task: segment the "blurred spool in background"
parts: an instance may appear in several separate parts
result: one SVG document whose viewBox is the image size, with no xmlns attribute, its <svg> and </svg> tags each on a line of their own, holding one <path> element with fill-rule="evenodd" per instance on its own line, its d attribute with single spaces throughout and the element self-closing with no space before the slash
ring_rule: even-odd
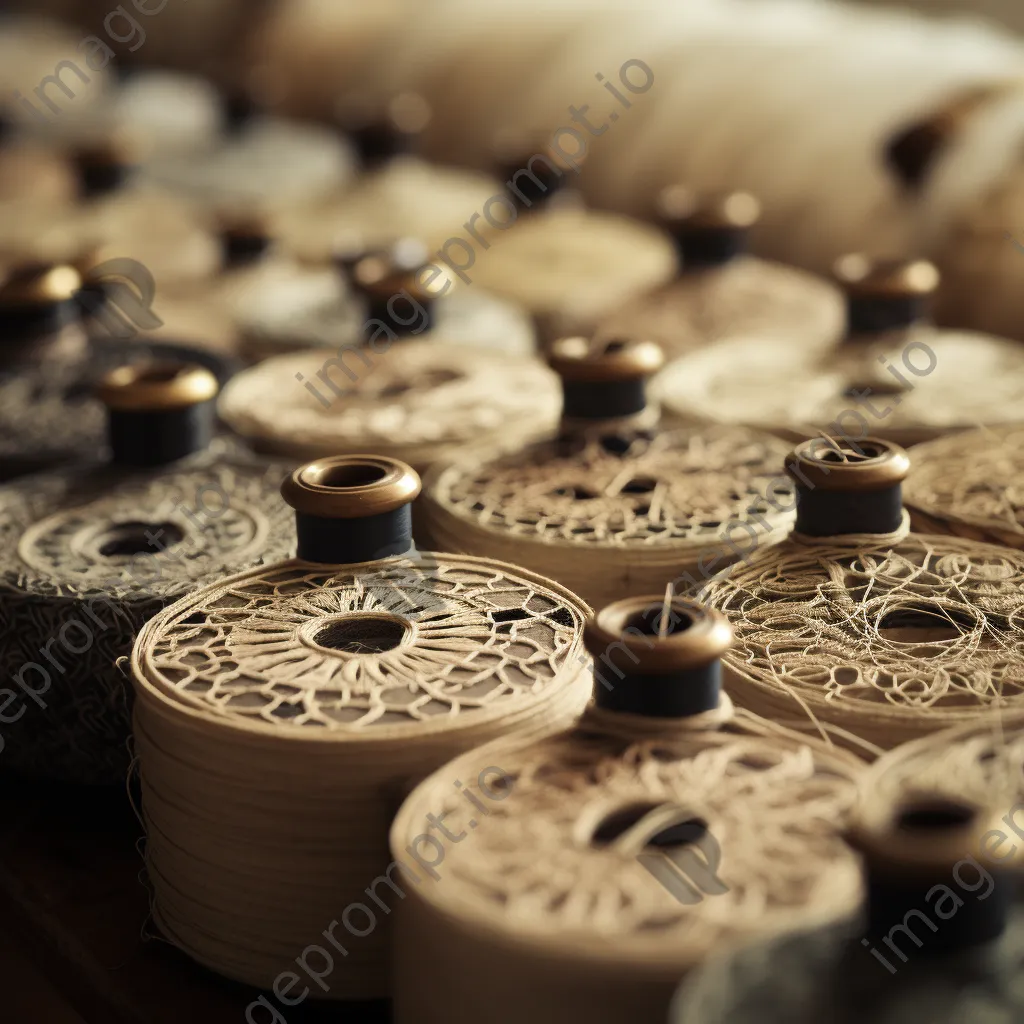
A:
<svg viewBox="0 0 1024 1024">
<path fill-rule="evenodd" d="M 867 898 L 862 912 L 837 924 L 754 946 L 719 960 L 685 980 L 674 1005 L 669 1024 L 752 1024 L 756 1022 L 811 1024 L 826 1016 L 839 1024 L 849 1024 L 868 1019 L 886 1024 L 904 1020 L 908 1009 L 922 1012 L 938 1024 L 985 1019 L 1010 1023 L 1024 1011 L 1018 979 L 1024 962 L 1024 914 L 1013 893 L 1020 880 L 1020 862 L 1005 861 L 1004 840 L 990 841 L 993 832 L 1001 836 L 1001 807 L 987 800 L 978 804 L 927 793 L 894 802 L 873 798 L 850 831 L 850 841 L 864 859 Z"/>
<path fill-rule="evenodd" d="M 489 440 L 492 445 L 511 445 L 555 428 L 561 406 L 556 378 L 541 362 L 523 357 L 429 341 L 398 341 L 390 352 L 377 355 L 368 347 L 351 351 L 340 364 L 321 349 L 272 358 L 240 374 L 224 391 L 218 409 L 223 421 L 256 448 L 305 459 L 369 451 L 406 461 L 419 470 L 457 454 L 465 445 Z"/>
</svg>

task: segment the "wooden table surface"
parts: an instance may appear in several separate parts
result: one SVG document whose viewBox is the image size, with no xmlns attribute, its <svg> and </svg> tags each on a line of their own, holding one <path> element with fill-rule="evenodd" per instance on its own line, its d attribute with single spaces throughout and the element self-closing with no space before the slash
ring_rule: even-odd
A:
<svg viewBox="0 0 1024 1024">
<path fill-rule="evenodd" d="M 142 880 L 143 863 L 136 846 L 142 831 L 125 793 L 49 786 L 0 774 L 0 982 L 5 982 L 0 1020 L 18 1024 L 245 1024 L 246 1010 L 260 992 L 213 975 L 164 942 L 141 937 L 147 925 L 149 896 Z M 290 1024 L 313 1024 L 357 1020 L 362 1024 L 383 1024 L 390 1019 L 382 1004 L 309 1003 L 285 1009 L 269 996 Z M 264 1024 L 267 1013 L 256 1013 L 255 1024 Z"/>
</svg>

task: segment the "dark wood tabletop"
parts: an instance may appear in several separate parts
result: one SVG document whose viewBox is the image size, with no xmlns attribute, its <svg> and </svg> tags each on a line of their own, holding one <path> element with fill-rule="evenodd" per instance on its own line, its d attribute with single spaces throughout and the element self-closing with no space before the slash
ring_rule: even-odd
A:
<svg viewBox="0 0 1024 1024">
<path fill-rule="evenodd" d="M 139 843 L 142 831 L 125 791 L 89 790 L 27 782 L 3 773 L 0 777 L 0 981 L 6 981 L 2 1019 L 13 1024 L 246 1024 L 246 1010 L 261 993 L 257 990 L 219 978 L 153 935 Z M 356 1020 L 363 1024 L 383 1024 L 390 1019 L 384 1004 L 307 1003 L 284 1011 L 288 1024 L 312 1024 Z M 255 1012 L 252 1024 L 264 1024 L 269 1013 Z"/>
</svg>

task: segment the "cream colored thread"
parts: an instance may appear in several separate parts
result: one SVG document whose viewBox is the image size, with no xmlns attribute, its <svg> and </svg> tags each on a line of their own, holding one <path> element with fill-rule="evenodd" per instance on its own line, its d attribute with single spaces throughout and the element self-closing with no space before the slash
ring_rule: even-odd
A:
<svg viewBox="0 0 1024 1024">
<path fill-rule="evenodd" d="M 833 548 L 841 545 L 854 549 L 869 547 L 876 549 L 887 546 L 894 546 L 906 538 L 911 533 L 911 517 L 905 508 L 901 513 L 901 521 L 898 529 L 890 533 L 873 534 L 869 533 L 837 534 L 819 537 L 801 533 L 795 530 L 791 532 L 788 539 L 794 543 L 807 547 Z"/>
<path fill-rule="evenodd" d="M 148 872 L 156 894 L 153 917 L 166 937 L 193 958 L 221 974 L 266 988 L 354 900 L 386 868 L 386 828 L 407 784 L 461 752 L 510 731 L 533 739 L 569 725 L 583 709 L 593 683 L 581 667 L 581 628 L 588 608 L 554 584 L 500 563 L 453 556 L 421 556 L 417 563 L 397 558 L 344 570 L 292 561 L 235 576 L 177 603 L 150 622 L 139 637 L 132 660 L 136 688 L 135 731 L 143 784 Z M 377 655 L 335 655 L 312 648 L 299 638 L 304 624 L 350 610 L 403 614 L 416 625 L 400 646 Z M 387 994 L 387 915 L 374 904 L 378 924 L 365 938 L 344 933 L 349 955 L 331 979 L 331 998 L 371 998 Z M 410 698 L 392 706 L 393 720 L 381 713 L 385 694 Z M 488 625 L 488 610 L 527 614 Z M 285 702 L 302 714 L 275 715 Z"/>
<path fill-rule="evenodd" d="M 708 600 L 729 615 L 737 636 L 736 646 L 723 659 L 729 671 L 729 691 L 739 703 L 770 719 L 793 719 L 795 702 L 814 722 L 849 733 L 884 750 L 913 738 L 967 721 L 993 707 L 1024 708 L 1024 671 L 1019 658 L 1023 624 L 1016 615 L 1019 589 L 1024 582 L 1024 557 L 1012 550 L 951 538 L 911 535 L 891 549 L 882 544 L 861 547 L 785 545 L 765 559 L 741 567 L 708 588 Z M 902 608 L 950 622 L 949 636 L 889 638 L 879 632 L 888 614 Z"/>
<path fill-rule="evenodd" d="M 635 431 L 599 423 L 568 442 L 542 441 L 510 454 L 482 447 L 428 474 L 421 504 L 423 525 L 431 546 L 494 556 L 541 571 L 567 585 L 597 608 L 626 596 L 658 593 L 687 571 L 698 572 L 701 558 L 715 570 L 738 558 L 751 542 L 741 522 L 755 532 L 760 547 L 780 541 L 794 514 L 773 509 L 763 496 L 767 482 L 776 480 L 788 446 L 775 438 L 740 428 L 678 429 L 661 431 L 650 440 Z M 622 437 L 632 448 L 621 458 L 602 448 L 601 437 Z M 722 540 L 723 529 L 730 526 L 737 537 L 731 545 Z M 643 490 L 623 491 L 632 480 Z M 748 509 L 758 509 L 759 522 Z"/>
<path fill-rule="evenodd" d="M 1001 543 L 1018 548 L 1024 547 L 1024 497 L 1019 482 L 1024 474 L 1024 427 L 984 428 L 955 435 L 917 446 L 914 451 L 914 466 L 904 486 L 904 498 L 917 522 L 929 532 L 948 532 L 978 540 Z"/>
<path fill-rule="evenodd" d="M 426 806 L 443 808 L 454 828 L 465 828 L 472 809 L 445 789 L 451 772 L 470 779 L 482 765 L 497 764 L 511 777 L 511 790 L 467 841 L 452 850 L 443 879 L 420 886 L 400 909 L 397 930 L 396 1024 L 436 1019 L 429 1008 L 462 977 L 474 979 L 488 963 L 502 962 L 503 970 L 484 985 L 470 983 L 459 990 L 466 1017 L 504 1024 L 522 1020 L 527 1006 L 534 1024 L 563 1024 L 568 1006 L 581 1020 L 626 1024 L 665 1005 L 680 976 L 715 950 L 768 933 L 832 919 L 852 909 L 860 895 L 857 861 L 838 835 L 855 804 L 862 764 L 855 758 L 739 712 L 729 725 L 605 715 L 591 707 L 578 729 L 533 744 L 499 741 L 459 759 L 421 784 L 403 806 L 391 831 L 392 851 L 403 850 Z M 718 874 L 729 890 L 684 906 L 651 877 L 637 858 L 639 834 L 627 832 L 600 849 L 589 843 L 595 828 L 611 813 L 638 806 L 663 806 L 666 823 L 685 810 L 704 822 L 722 851 Z"/>
</svg>

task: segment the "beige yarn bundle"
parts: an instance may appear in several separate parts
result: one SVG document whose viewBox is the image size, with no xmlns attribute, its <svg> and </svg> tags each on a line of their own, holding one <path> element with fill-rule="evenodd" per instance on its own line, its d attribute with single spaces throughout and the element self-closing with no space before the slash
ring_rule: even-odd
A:
<svg viewBox="0 0 1024 1024">
<path fill-rule="evenodd" d="M 588 420 L 564 415 L 559 435 L 512 450 L 491 445 L 470 448 L 449 462 L 440 462 L 428 473 L 422 505 L 423 528 L 432 546 L 497 557 L 549 574 L 597 607 L 623 595 L 661 591 L 670 580 L 681 588 L 758 547 L 780 542 L 791 524 L 792 515 L 770 507 L 764 493 L 778 477 L 787 445 L 770 436 L 740 427 L 654 429 L 654 409 L 631 406 L 629 414 L 616 419 L 609 392 L 600 391 Z M 553 364 L 563 378 L 563 388 L 624 388 L 628 399 L 662 360 L 657 346 L 641 342 L 590 343 L 577 337 L 560 341 L 553 349 Z"/>
<path fill-rule="evenodd" d="M 281 972 L 343 917 L 346 957 L 322 996 L 333 999 L 376 998 L 388 994 L 387 908 L 370 927 L 345 909 L 367 896 L 387 867 L 386 838 L 390 818 L 409 785 L 458 753 L 510 732 L 539 737 L 573 722 L 589 694 L 589 675 L 582 669 L 581 634 L 587 608 L 570 593 L 538 576 L 488 560 L 408 552 L 408 503 L 418 491 L 418 478 L 400 462 L 365 456 L 330 459 L 303 467 L 287 480 L 282 493 L 298 511 L 299 558 L 228 578 L 189 596 L 153 619 L 139 636 L 132 662 L 137 697 L 135 727 L 155 919 L 163 934 L 195 960 L 222 974 L 269 990 Z M 359 564 L 341 564 L 341 553 L 400 552 Z"/>
<path fill-rule="evenodd" d="M 1024 580 L 1024 558 L 1019 551 L 958 537 L 909 534 L 909 518 L 899 505 L 900 483 L 910 464 L 905 452 L 876 438 L 850 443 L 821 439 L 798 447 L 787 462 L 787 472 L 797 482 L 797 526 L 790 540 L 712 579 L 705 592 L 709 603 L 727 615 L 736 632 L 736 645 L 724 658 L 730 693 L 737 703 L 768 719 L 816 731 L 861 751 L 876 754 L 943 729 L 973 722 L 997 709 L 1006 714 L 1024 711 L 1024 668 L 1018 655 L 1022 641 L 1019 592 Z M 846 526 L 830 527 L 837 515 Z"/>
<path fill-rule="evenodd" d="M 1019 482 L 1024 471 L 1024 429 L 1017 427 L 995 427 L 960 433 L 917 446 L 914 451 L 914 467 L 903 490 L 915 531 L 935 534 L 947 532 L 977 540 L 1024 549 L 1024 500 L 1019 491 Z"/>
<path fill-rule="evenodd" d="M 219 408 L 222 420 L 257 448 L 307 458 L 370 450 L 406 461 L 418 469 L 454 456 L 466 445 L 487 438 L 492 443 L 507 443 L 550 431 L 557 422 L 560 406 L 557 378 L 540 361 L 435 341 L 399 340 L 386 352 L 378 355 L 368 348 L 353 350 L 340 365 L 321 349 L 272 358 L 236 376 L 226 387 Z M 310 393 L 301 383 L 309 381 L 317 391 Z M 334 388 L 326 385 L 320 372 L 324 372 Z"/>
<path fill-rule="evenodd" d="M 574 729 L 540 741 L 501 740 L 454 760 L 417 787 L 399 812 L 391 831 L 392 854 L 403 859 L 429 811 L 455 840 L 435 875 L 410 879 L 396 917 L 396 1024 L 432 1024 L 447 1019 L 449 994 L 457 992 L 463 1019 L 502 1024 L 527 1020 L 548 1024 L 574 1019 L 604 1024 L 663 1019 L 678 978 L 722 946 L 826 921 L 851 911 L 860 897 L 859 871 L 838 833 L 856 801 L 859 760 L 737 710 L 713 686 L 689 715 L 666 716 L 645 705 L 655 672 L 679 696 L 703 684 L 696 679 L 729 639 L 724 621 L 687 602 L 640 598 L 610 606 L 587 626 L 587 647 L 614 688 L 620 711 L 605 706 L 602 685 L 594 686 L 597 702 Z M 453 787 L 453 781 L 480 778 L 489 798 L 471 806 Z M 653 610 L 689 624 L 658 638 L 657 617 L 633 628 L 653 602 Z"/>
</svg>

